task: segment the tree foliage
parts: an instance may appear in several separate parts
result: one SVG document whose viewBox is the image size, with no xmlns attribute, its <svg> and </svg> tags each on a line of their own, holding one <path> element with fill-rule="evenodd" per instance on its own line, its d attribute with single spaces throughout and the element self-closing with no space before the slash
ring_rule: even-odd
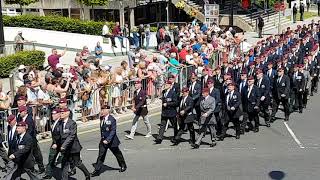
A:
<svg viewBox="0 0 320 180">
<path fill-rule="evenodd" d="M 5 0 L 5 3 L 8 4 L 17 4 L 21 6 L 27 6 L 34 3 L 38 2 L 40 0 Z"/>
<path fill-rule="evenodd" d="M 78 2 L 87 6 L 104 6 L 108 4 L 109 0 L 77 0 Z"/>
</svg>

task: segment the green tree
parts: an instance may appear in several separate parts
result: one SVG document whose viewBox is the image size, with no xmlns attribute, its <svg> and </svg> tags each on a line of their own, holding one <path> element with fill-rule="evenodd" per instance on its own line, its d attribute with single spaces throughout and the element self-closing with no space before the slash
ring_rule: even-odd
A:
<svg viewBox="0 0 320 180">
<path fill-rule="evenodd" d="M 5 0 L 5 3 L 8 4 L 18 4 L 20 6 L 21 14 L 23 13 L 23 6 L 27 6 L 34 3 L 38 2 L 40 0 Z"/>
<path fill-rule="evenodd" d="M 106 6 L 109 2 L 109 0 L 76 0 L 80 3 L 82 10 L 82 12 L 84 12 L 84 8 L 83 5 L 90 7 L 92 7 L 92 14 L 91 14 L 94 19 L 94 12 L 93 7 L 96 6 Z M 83 18 L 84 20 L 84 15 Z"/>
</svg>

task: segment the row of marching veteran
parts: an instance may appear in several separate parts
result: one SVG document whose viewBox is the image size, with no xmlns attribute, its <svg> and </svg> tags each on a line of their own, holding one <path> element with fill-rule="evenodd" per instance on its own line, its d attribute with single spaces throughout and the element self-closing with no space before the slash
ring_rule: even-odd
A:
<svg viewBox="0 0 320 180">
<path fill-rule="evenodd" d="M 174 145 L 179 144 L 181 136 L 187 128 L 190 133 L 190 143 L 195 148 L 199 148 L 202 139 L 209 128 L 211 136 L 211 146 L 215 146 L 217 140 L 223 141 L 231 121 L 234 125 L 236 139 L 240 139 L 240 135 L 251 130 L 255 132 L 259 132 L 260 120 L 260 115 L 264 120 L 265 124 L 268 128 L 277 119 L 276 114 L 281 103 L 284 108 L 284 120 L 289 122 L 290 114 L 296 112 L 303 113 L 303 109 L 307 107 L 309 95 L 313 96 L 317 92 L 320 66 L 320 57 L 318 45 L 320 32 L 318 24 L 313 22 L 309 25 L 299 26 L 293 31 L 289 28 L 281 34 L 269 37 L 257 43 L 254 49 L 250 50 L 243 58 L 237 58 L 232 61 L 223 61 L 223 65 L 212 69 L 205 67 L 201 73 L 197 72 L 192 73 L 188 86 L 180 90 L 178 85 L 175 81 L 175 76 L 170 77 L 167 82 L 163 91 L 162 104 L 161 122 L 159 134 L 154 142 L 161 145 L 168 120 L 172 124 L 174 131 L 174 135 L 171 140 Z M 125 137 L 133 140 L 139 117 L 142 116 L 147 127 L 147 137 L 151 137 L 151 126 L 148 117 L 147 105 L 144 96 L 145 92 L 141 88 L 140 81 L 136 81 L 135 101 L 133 109 L 136 115 L 134 119 L 130 134 Z M 199 135 L 196 139 L 194 128 L 194 121 L 200 126 Z"/>
</svg>

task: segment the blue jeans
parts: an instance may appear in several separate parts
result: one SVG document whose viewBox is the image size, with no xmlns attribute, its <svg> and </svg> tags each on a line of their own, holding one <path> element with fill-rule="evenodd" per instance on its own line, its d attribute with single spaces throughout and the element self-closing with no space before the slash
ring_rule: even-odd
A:
<svg viewBox="0 0 320 180">
<path fill-rule="evenodd" d="M 149 45 L 150 37 L 146 37 L 146 49 L 149 49 Z"/>
</svg>

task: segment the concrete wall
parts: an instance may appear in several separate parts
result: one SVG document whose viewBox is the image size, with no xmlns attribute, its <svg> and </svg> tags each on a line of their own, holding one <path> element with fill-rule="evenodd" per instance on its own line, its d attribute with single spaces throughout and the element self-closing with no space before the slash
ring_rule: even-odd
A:
<svg viewBox="0 0 320 180">
<path fill-rule="evenodd" d="M 18 31 L 22 31 L 24 38 L 30 41 L 36 41 L 36 43 L 49 46 L 63 47 L 67 44 L 69 48 L 82 49 L 85 45 L 89 47 L 92 51 L 98 41 L 100 42 L 105 53 L 111 54 L 116 53 L 121 53 L 120 43 L 117 37 L 116 40 L 116 46 L 119 48 L 114 48 L 114 52 L 111 46 L 111 41 L 107 44 L 103 44 L 103 38 L 100 36 L 87 35 L 74 33 L 70 33 L 54 31 L 37 29 L 28 28 L 12 27 L 4 27 L 4 31 L 5 41 L 13 41 L 15 36 L 17 35 Z M 151 34 L 150 45 L 151 47 L 155 47 L 157 45 L 155 32 Z M 127 39 L 124 40 L 125 44 L 126 42 L 129 49 L 129 43 Z M 123 48 L 122 51 L 126 51 Z"/>
</svg>

